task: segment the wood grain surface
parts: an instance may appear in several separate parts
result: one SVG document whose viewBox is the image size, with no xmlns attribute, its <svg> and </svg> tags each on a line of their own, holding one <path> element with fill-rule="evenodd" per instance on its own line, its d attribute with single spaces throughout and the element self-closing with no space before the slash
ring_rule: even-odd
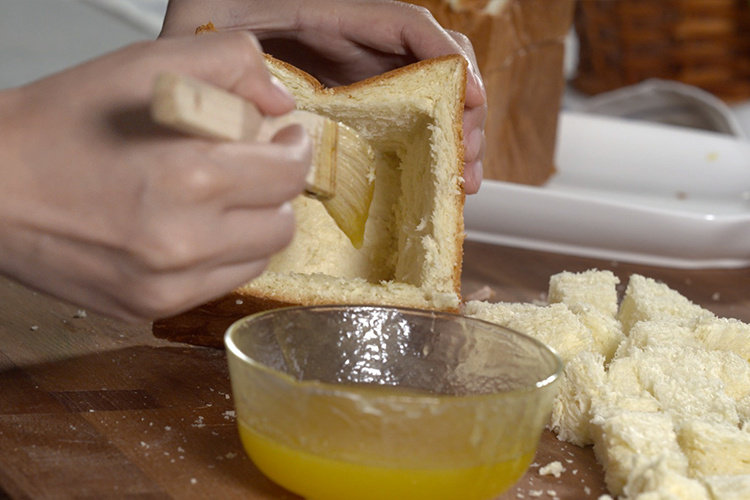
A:
<svg viewBox="0 0 750 500">
<path fill-rule="evenodd" d="M 103 318 L 29 290 L 8 280 L 0 280 L 0 498 L 28 499 L 67 498 L 218 498 L 269 499 L 298 498 L 265 479 L 243 452 L 238 439 L 225 355 L 221 350 L 177 344 L 154 338 L 148 325 L 128 325 Z M 544 298 L 550 275 L 564 270 L 611 269 L 625 283 L 632 272 L 659 279 L 697 303 L 720 315 L 750 321 L 750 270 L 685 270 L 658 268 L 480 244 L 468 242 L 464 251 L 464 293 L 468 295 L 489 286 L 493 300 L 530 301 Z M 534 464 L 527 473 L 502 499 L 530 498 L 530 492 L 542 494 L 535 498 L 595 499 L 604 491 L 602 472 L 590 448 L 581 448 L 560 442 L 550 432 L 544 432 Z M 539 474 L 539 468 L 556 459 L 566 468 L 560 477 Z"/>
</svg>

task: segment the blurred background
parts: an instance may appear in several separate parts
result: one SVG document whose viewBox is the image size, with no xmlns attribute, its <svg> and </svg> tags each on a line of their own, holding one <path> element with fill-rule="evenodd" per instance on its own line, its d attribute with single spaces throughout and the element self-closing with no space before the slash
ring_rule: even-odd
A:
<svg viewBox="0 0 750 500">
<path fill-rule="evenodd" d="M 534 90 L 523 106 L 540 108 L 531 113 L 556 116 L 558 100 L 562 109 L 618 115 L 703 128 L 717 128 L 719 132 L 750 138 L 750 1 L 738 0 L 555 0 L 555 10 L 548 0 L 426 0 L 412 2 L 428 6 L 441 22 L 470 34 L 491 87 L 499 87 L 494 98 L 496 122 L 505 121 L 513 104 L 499 100 L 521 102 L 525 97 L 507 90 L 513 86 L 501 70 L 516 63 L 513 71 L 525 84 L 516 86 Z M 0 89 L 18 85 L 138 40 L 154 38 L 158 33 L 168 0 L 0 0 Z M 540 70 L 518 63 L 520 52 L 532 53 L 544 44 L 565 46 L 563 60 L 547 56 Z M 532 129 L 550 128 L 537 142 L 554 143 L 555 121 L 540 124 L 537 118 Z M 545 181 L 544 174 L 539 179 L 520 179 L 532 185 Z M 501 130 L 502 124 L 489 123 L 489 129 Z"/>
</svg>

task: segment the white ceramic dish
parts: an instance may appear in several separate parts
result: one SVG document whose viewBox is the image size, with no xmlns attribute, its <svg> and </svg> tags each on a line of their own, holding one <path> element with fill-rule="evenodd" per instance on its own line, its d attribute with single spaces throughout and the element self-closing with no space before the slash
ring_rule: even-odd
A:
<svg viewBox="0 0 750 500">
<path fill-rule="evenodd" d="M 678 127 L 563 111 L 561 116 L 556 157 L 558 171 L 544 186 L 536 187 L 493 181 L 484 181 L 480 193 L 467 197 L 465 213 L 468 239 L 527 248 L 654 265 L 685 268 L 740 267 L 750 265 L 750 142 L 719 134 Z"/>
</svg>

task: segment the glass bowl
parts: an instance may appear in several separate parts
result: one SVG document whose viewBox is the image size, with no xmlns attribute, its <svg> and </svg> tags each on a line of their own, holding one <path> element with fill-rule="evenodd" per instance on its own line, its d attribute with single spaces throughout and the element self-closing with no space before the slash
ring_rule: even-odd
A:
<svg viewBox="0 0 750 500">
<path fill-rule="evenodd" d="M 249 456 L 267 477 L 290 491 L 311 499 L 484 499 L 496 497 L 518 480 L 531 463 L 543 428 L 548 419 L 562 365 L 558 355 L 537 340 L 498 325 L 453 314 L 386 307 L 352 306 L 318 306 L 277 309 L 242 318 L 228 329 L 225 340 L 240 437 Z"/>
</svg>

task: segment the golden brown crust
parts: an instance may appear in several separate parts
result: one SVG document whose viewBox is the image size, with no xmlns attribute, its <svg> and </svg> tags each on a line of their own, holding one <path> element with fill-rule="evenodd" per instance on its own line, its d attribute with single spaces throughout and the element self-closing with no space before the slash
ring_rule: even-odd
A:
<svg viewBox="0 0 750 500">
<path fill-rule="evenodd" d="M 345 94 L 361 87 L 368 87 L 391 79 L 398 78 L 404 73 L 409 73 L 420 67 L 431 65 L 438 61 L 449 60 L 462 60 L 462 65 L 464 78 L 463 87 L 460 98 L 457 102 L 458 109 L 463 110 L 465 103 L 465 80 L 468 64 L 466 60 L 461 55 L 455 54 L 451 54 L 430 59 L 418 61 L 407 66 L 397 68 L 382 74 L 377 75 L 346 85 L 334 87 L 327 87 L 311 75 L 300 69 L 284 61 L 277 59 L 270 55 L 265 54 L 266 61 L 271 64 L 284 69 L 309 84 L 312 90 L 317 93 Z"/>
<path fill-rule="evenodd" d="M 298 79 L 306 82 L 314 93 L 323 93 L 326 87 L 318 80 L 308 73 L 284 61 L 275 58 L 268 54 L 264 54 L 267 63 L 281 68 L 297 77 Z"/>
</svg>

